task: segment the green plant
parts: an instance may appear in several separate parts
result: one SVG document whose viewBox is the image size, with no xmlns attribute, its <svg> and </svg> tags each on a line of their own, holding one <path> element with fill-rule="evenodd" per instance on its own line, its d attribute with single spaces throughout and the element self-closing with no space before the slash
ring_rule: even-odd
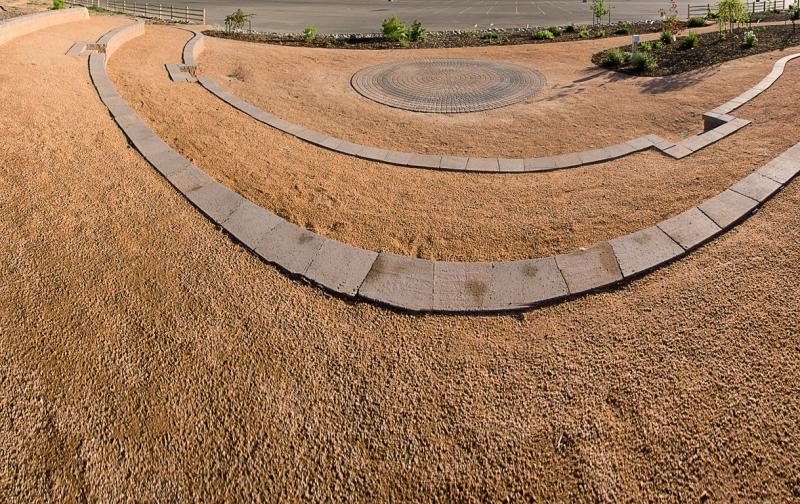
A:
<svg viewBox="0 0 800 504">
<path fill-rule="evenodd" d="M 631 56 L 630 61 L 631 66 L 639 72 L 646 73 L 650 72 L 655 69 L 657 65 L 655 57 L 651 53 L 641 52 L 637 52 Z"/>
<path fill-rule="evenodd" d="M 382 26 L 382 32 L 384 37 L 390 40 L 401 42 L 407 38 L 407 32 L 405 24 L 393 15 L 392 17 L 383 21 Z"/>
<path fill-rule="evenodd" d="M 410 40 L 414 42 L 424 40 L 427 36 L 427 31 L 420 21 L 415 20 L 412 24 L 408 32 L 408 36 Z"/>
<path fill-rule="evenodd" d="M 645 52 L 650 52 L 653 48 L 653 43 L 649 42 L 643 42 L 639 44 L 639 47 L 640 51 Z"/>
<path fill-rule="evenodd" d="M 225 17 L 225 30 L 228 32 L 234 32 L 243 30 L 245 23 L 248 23 L 250 19 L 255 15 L 253 14 L 245 14 L 242 9 L 238 9 L 231 14 Z"/>
<path fill-rule="evenodd" d="M 63 9 L 65 8 L 65 4 L 64 0 L 53 0 L 52 7 L 53 10 L 58 10 Z"/>
<path fill-rule="evenodd" d="M 496 34 L 492 32 L 486 32 L 480 35 L 482 39 L 491 41 L 497 38 Z"/>
<path fill-rule="evenodd" d="M 758 43 L 758 39 L 755 33 L 751 30 L 745 33 L 743 41 L 743 47 L 750 48 L 754 46 Z"/>
<path fill-rule="evenodd" d="M 673 35 L 677 35 L 680 31 L 680 24 L 678 20 L 678 9 L 677 0 L 670 0 L 670 5 L 668 9 L 661 9 L 660 12 L 662 19 L 662 30 L 670 32 Z"/>
<path fill-rule="evenodd" d="M 657 40 L 653 42 L 653 48 L 657 50 L 663 48 L 665 44 L 660 40 Z"/>
<path fill-rule="evenodd" d="M 565 28 L 566 33 L 574 33 L 577 31 L 576 27 L 574 23 L 572 23 Z"/>
<path fill-rule="evenodd" d="M 707 9 L 707 13 L 705 17 L 706 20 L 708 20 L 712 21 L 717 20 L 719 16 L 716 12 L 711 11 L 710 6 Z"/>
<path fill-rule="evenodd" d="M 618 35 L 630 35 L 632 30 L 631 31 L 631 27 L 630 23 L 624 23 L 617 27 L 614 31 L 614 33 Z"/>
<path fill-rule="evenodd" d="M 788 16 L 792 23 L 794 33 L 796 30 L 796 24 L 799 19 L 800 21 L 800 0 L 793 5 L 789 7 Z"/>
<path fill-rule="evenodd" d="M 629 61 L 631 57 L 631 53 L 625 51 L 620 48 L 613 48 L 605 51 L 603 62 L 604 65 L 614 67 L 619 66 L 625 64 Z"/>
<path fill-rule="evenodd" d="M 687 26 L 690 28 L 695 28 L 702 27 L 705 25 L 705 21 L 703 18 L 697 17 L 693 17 L 688 20 Z"/>
<path fill-rule="evenodd" d="M 563 31 L 561 27 L 556 26 L 553 26 L 549 27 L 547 31 L 553 34 L 554 37 L 559 37 L 562 35 Z"/>
<path fill-rule="evenodd" d="M 659 37 L 659 41 L 663 44 L 667 45 L 672 43 L 674 39 L 674 36 L 672 32 L 666 29 L 663 29 Z"/>
<path fill-rule="evenodd" d="M 542 30 L 544 31 L 539 31 L 533 34 L 532 37 L 535 40 L 551 40 L 555 37 L 554 36 L 551 32 L 547 30 Z"/>
<path fill-rule="evenodd" d="M 314 39 L 318 34 L 318 32 L 317 28 L 313 25 L 309 25 L 304 29 L 303 33 L 305 38 L 308 40 Z"/>
<path fill-rule="evenodd" d="M 599 30 L 593 34 L 597 38 L 601 38 L 606 36 L 606 31 L 604 30 Z"/>
<path fill-rule="evenodd" d="M 605 5 L 605 0 L 592 0 L 590 6 L 590 10 L 592 13 L 594 18 L 598 21 L 602 20 L 609 12 L 609 8 Z"/>
<path fill-rule="evenodd" d="M 723 30 L 733 31 L 734 23 L 745 21 L 749 18 L 749 14 L 747 6 L 742 0 L 719 0 L 718 9 L 719 29 L 721 33 Z"/>
<path fill-rule="evenodd" d="M 590 34 L 587 28 L 583 27 L 579 30 L 578 35 L 581 38 L 589 38 Z"/>
<path fill-rule="evenodd" d="M 699 36 L 695 33 L 690 33 L 681 39 L 681 47 L 684 49 L 693 49 L 699 45 Z"/>
</svg>

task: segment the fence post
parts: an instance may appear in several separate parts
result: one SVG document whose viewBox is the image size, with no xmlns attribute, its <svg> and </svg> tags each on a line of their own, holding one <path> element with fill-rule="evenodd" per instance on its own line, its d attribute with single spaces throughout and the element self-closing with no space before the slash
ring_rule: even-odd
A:
<svg viewBox="0 0 800 504">
<path fill-rule="evenodd" d="M 189 14 L 188 5 L 186 5 L 185 8 L 185 19 L 188 24 L 189 18 Z"/>
<path fill-rule="evenodd" d="M 206 25 L 206 10 L 207 9 L 203 8 L 203 25 Z"/>
<path fill-rule="evenodd" d="M 173 20 L 173 14 L 174 16 L 173 7 L 174 7 L 171 3 L 170 5 L 170 20 Z"/>
<path fill-rule="evenodd" d="M 144 17 L 147 17 L 147 9 L 148 5 L 146 1 L 144 5 Z"/>
</svg>

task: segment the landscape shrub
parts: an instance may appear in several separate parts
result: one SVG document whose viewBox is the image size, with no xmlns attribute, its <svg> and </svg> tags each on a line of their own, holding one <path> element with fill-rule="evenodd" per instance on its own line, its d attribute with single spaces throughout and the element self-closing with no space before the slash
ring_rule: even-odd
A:
<svg viewBox="0 0 800 504">
<path fill-rule="evenodd" d="M 549 27 L 547 31 L 553 34 L 554 37 L 559 37 L 562 35 L 563 31 L 561 27 L 556 26 L 553 26 Z"/>
<path fill-rule="evenodd" d="M 745 33 L 743 41 L 743 47 L 750 48 L 754 46 L 758 43 L 758 39 L 755 33 L 751 30 Z"/>
<path fill-rule="evenodd" d="M 660 35 L 659 40 L 663 44 L 670 44 L 672 43 L 674 39 L 673 38 L 674 36 L 672 32 L 666 29 L 662 30 Z"/>
<path fill-rule="evenodd" d="M 225 17 L 225 30 L 228 32 L 233 32 L 242 31 L 244 28 L 244 26 L 254 14 L 245 14 L 242 9 L 238 9 L 231 14 Z"/>
<path fill-rule="evenodd" d="M 616 67 L 625 64 L 629 61 L 632 54 L 619 48 L 612 48 L 605 52 L 604 64 L 607 66 Z"/>
<path fill-rule="evenodd" d="M 623 23 L 623 24 L 616 28 L 614 32 L 615 34 L 620 35 L 630 35 L 631 33 L 631 25 L 628 23 Z"/>
<path fill-rule="evenodd" d="M 789 7 L 788 16 L 792 23 L 794 33 L 796 30 L 796 24 L 799 19 L 800 21 L 800 1 Z"/>
<path fill-rule="evenodd" d="M 695 33 L 689 33 L 686 37 L 681 38 L 681 47 L 684 49 L 693 49 L 699 45 L 699 36 Z"/>
<path fill-rule="evenodd" d="M 392 17 L 383 21 L 382 26 L 382 32 L 384 37 L 390 40 L 401 41 L 407 37 L 406 27 L 404 23 L 398 19 L 394 14 Z"/>
<path fill-rule="evenodd" d="M 317 28 L 313 25 L 309 25 L 304 29 L 303 33 L 306 39 L 308 40 L 313 39 L 317 36 L 318 32 Z"/>
<path fill-rule="evenodd" d="M 65 4 L 64 0 L 53 0 L 52 9 L 55 10 L 65 9 Z"/>
<path fill-rule="evenodd" d="M 544 31 L 539 31 L 533 34 L 532 37 L 535 40 L 551 40 L 555 37 L 554 36 L 549 30 L 542 30 Z"/>
<path fill-rule="evenodd" d="M 690 28 L 695 28 L 702 27 L 705 25 L 705 21 L 703 18 L 697 17 L 693 17 L 688 20 L 688 22 L 687 26 Z"/>
<path fill-rule="evenodd" d="M 565 30 L 568 33 L 574 33 L 577 31 L 576 27 L 574 23 L 572 23 L 566 27 Z"/>
<path fill-rule="evenodd" d="M 412 24 L 408 34 L 409 39 L 413 42 L 424 40 L 427 36 L 427 31 L 420 21 L 415 20 Z"/>
<path fill-rule="evenodd" d="M 601 38 L 606 36 L 606 31 L 604 30 L 600 30 L 596 32 L 595 32 L 594 36 L 598 38 Z"/>
<path fill-rule="evenodd" d="M 589 38 L 590 34 L 587 28 L 583 27 L 579 30 L 578 35 L 581 38 Z"/>
<path fill-rule="evenodd" d="M 637 52 L 631 56 L 630 60 L 631 66 L 635 69 L 640 72 L 649 72 L 655 69 L 657 65 L 655 57 L 651 53 L 643 52 Z"/>
<path fill-rule="evenodd" d="M 650 52 L 653 48 L 653 43 L 649 42 L 641 42 L 639 45 L 639 50 L 643 52 Z"/>
<path fill-rule="evenodd" d="M 496 34 L 492 32 L 486 32 L 482 34 L 481 33 L 481 38 L 487 40 L 491 41 L 497 38 L 497 34 Z"/>
</svg>

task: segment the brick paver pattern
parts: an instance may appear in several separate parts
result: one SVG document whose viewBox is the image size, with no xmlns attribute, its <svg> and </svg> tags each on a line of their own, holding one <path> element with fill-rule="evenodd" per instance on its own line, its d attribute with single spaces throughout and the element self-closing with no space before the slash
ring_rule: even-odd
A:
<svg viewBox="0 0 800 504">
<path fill-rule="evenodd" d="M 388 106 L 412 111 L 434 113 L 457 113 L 472 112 L 499 108 L 523 101 L 542 90 L 545 83 L 544 77 L 535 70 L 512 64 L 492 61 L 463 59 L 426 59 L 386 63 L 361 70 L 353 76 L 351 82 L 354 89 L 367 98 Z"/>
</svg>

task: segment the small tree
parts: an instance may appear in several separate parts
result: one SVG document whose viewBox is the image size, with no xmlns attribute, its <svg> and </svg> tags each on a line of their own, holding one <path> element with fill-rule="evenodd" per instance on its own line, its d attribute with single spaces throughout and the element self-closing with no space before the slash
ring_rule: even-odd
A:
<svg viewBox="0 0 800 504">
<path fill-rule="evenodd" d="M 800 21 L 800 0 L 790 7 L 788 13 L 790 21 L 791 20 L 793 28 L 793 32 L 796 32 L 796 24 L 799 19 Z"/>
<path fill-rule="evenodd" d="M 677 0 L 670 0 L 670 5 L 668 9 L 661 9 L 660 13 L 662 20 L 663 31 L 667 31 L 674 36 L 677 36 L 680 31 L 680 25 L 678 19 L 678 7 Z"/>
<path fill-rule="evenodd" d="M 241 9 L 237 9 L 236 11 L 229 15 L 225 17 L 225 28 L 227 32 L 243 31 L 245 23 L 250 23 L 250 19 L 255 15 L 253 14 L 245 14 Z"/>
<path fill-rule="evenodd" d="M 719 31 L 721 32 L 725 31 L 732 32 L 735 24 L 746 21 L 749 17 L 749 13 L 746 4 L 740 0 L 720 0 L 718 7 Z"/>
<path fill-rule="evenodd" d="M 605 0 L 592 0 L 590 5 L 590 9 L 592 13 L 594 18 L 601 23 L 603 18 L 610 12 L 609 7 L 605 4 Z"/>
</svg>

